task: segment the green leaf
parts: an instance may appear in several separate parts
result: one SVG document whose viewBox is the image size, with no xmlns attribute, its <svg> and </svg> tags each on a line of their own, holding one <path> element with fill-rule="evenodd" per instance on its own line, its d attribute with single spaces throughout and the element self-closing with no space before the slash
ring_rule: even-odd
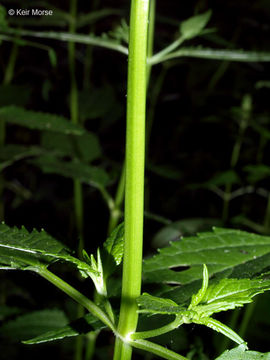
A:
<svg viewBox="0 0 270 360">
<path fill-rule="evenodd" d="M 76 320 L 70 323 L 69 325 L 53 330 L 47 332 L 23 342 L 23 343 L 28 344 L 37 344 L 57 340 L 62 339 L 68 337 L 72 337 L 87 333 L 91 331 L 97 331 L 102 329 L 106 327 L 104 324 L 97 320 L 94 316 L 89 313 L 82 318 Z"/>
<path fill-rule="evenodd" d="M 0 224 L 0 269 L 27 269 L 35 271 L 41 267 L 48 266 L 51 262 L 62 260 L 70 263 L 76 266 L 80 272 L 84 272 L 87 276 L 91 273 L 96 273 L 88 264 L 70 255 L 67 248 L 61 243 L 52 237 L 43 230 L 40 232 L 33 230 L 30 234 L 23 226 L 21 229 L 15 228 L 11 228 L 4 224 Z"/>
<path fill-rule="evenodd" d="M 266 165 L 262 164 L 257 164 L 259 165 L 248 165 L 244 167 L 244 171 L 245 171 L 248 173 L 247 178 L 248 182 L 251 183 L 255 183 L 259 181 L 263 180 L 269 177 L 270 177 L 270 167 Z"/>
<path fill-rule="evenodd" d="M 14 106 L 8 106 L 0 109 L 0 121 L 4 121 L 7 123 L 14 124 L 26 127 L 31 129 L 44 130 L 48 130 L 68 134 L 82 135 L 84 133 L 84 129 L 79 126 L 72 123 L 63 117 L 57 115 L 26 110 L 22 108 Z"/>
<path fill-rule="evenodd" d="M 112 256 L 114 260 L 116 265 L 120 265 L 122 261 L 124 250 L 124 223 L 122 223 L 115 228 L 107 239 L 104 244 L 104 248 L 105 248 L 108 254 Z"/>
<path fill-rule="evenodd" d="M 201 278 L 201 264 L 206 264 L 208 268 L 210 276 L 215 274 L 224 277 L 232 277 L 233 272 L 237 269 L 240 276 L 234 274 L 234 277 L 249 277 L 259 272 L 270 265 L 269 255 L 270 253 L 270 237 L 257 235 L 243 231 L 230 229 L 214 228 L 212 232 L 201 233 L 196 236 L 183 238 L 179 241 L 172 242 L 171 246 L 161 249 L 158 255 L 156 255 L 144 261 L 143 268 L 143 276 L 147 282 L 182 284 L 189 284 Z M 264 263 L 260 264 L 260 257 L 268 256 Z M 252 262 L 256 262 L 256 267 L 252 267 Z M 182 271 L 178 271 L 179 266 Z M 253 272 L 251 274 L 248 269 Z M 176 268 L 177 271 L 172 270 Z"/>
<path fill-rule="evenodd" d="M 252 128 L 256 131 L 262 136 L 267 139 L 270 139 L 270 130 L 262 126 L 255 122 L 252 122 L 251 124 Z"/>
<path fill-rule="evenodd" d="M 190 39 L 195 37 L 199 35 L 205 27 L 209 21 L 212 14 L 212 10 L 208 10 L 208 11 L 202 14 L 194 16 L 182 22 L 180 26 L 180 31 L 182 36 L 186 39 Z"/>
<path fill-rule="evenodd" d="M 89 90 L 87 89 L 80 92 L 78 98 L 79 102 L 80 114 L 80 119 L 83 123 L 87 120 L 92 119 L 102 118 L 109 114 L 110 117 L 114 117 L 114 112 L 117 101 L 115 94 L 115 91 L 112 86 L 107 85 Z"/>
<path fill-rule="evenodd" d="M 33 160 L 29 161 L 33 164 L 39 167 L 45 173 L 52 173 L 60 175 L 68 178 L 77 179 L 84 183 L 97 187 L 103 187 L 107 185 L 109 181 L 109 178 L 106 172 L 101 168 L 93 166 L 88 165 L 76 159 L 70 161 L 66 161 L 58 159 L 51 154 L 49 155 L 45 155 Z"/>
<path fill-rule="evenodd" d="M 215 359 L 218 360 L 270 360 L 270 352 L 268 353 L 262 353 L 255 351 L 248 351 L 241 345 L 231 350 L 226 350 L 222 355 Z"/>
<path fill-rule="evenodd" d="M 45 310 L 37 311 L 19 316 L 15 320 L 11 320 L 3 324 L 0 328 L 0 333 L 3 337 L 7 338 L 11 338 L 17 340 L 21 340 L 39 335 L 50 330 L 56 331 L 61 328 L 67 325 L 68 321 L 66 316 L 63 311 L 54 309 L 55 310 Z"/>
<path fill-rule="evenodd" d="M 205 187 L 214 186 L 222 186 L 230 184 L 239 184 L 241 181 L 239 177 L 235 171 L 233 170 L 229 170 L 217 174 L 209 180 L 203 184 Z"/>
<path fill-rule="evenodd" d="M 34 267 L 46 266 L 57 259 L 57 256 L 59 256 L 67 254 L 67 248 L 48 234 L 43 230 L 40 232 L 33 230 L 30 234 L 23 226 L 21 229 L 15 228 L 11 228 L 4 224 L 0 224 L 0 266 L 6 266 L 12 268 L 19 268 L 23 269 L 29 267 Z"/>
<path fill-rule="evenodd" d="M 143 293 L 137 300 L 138 305 L 140 308 L 139 312 L 141 313 L 160 314 L 180 314 L 178 313 L 185 309 L 184 308 L 179 306 L 178 304 L 171 300 L 154 296 L 151 295 L 147 293 Z"/>
<path fill-rule="evenodd" d="M 101 147 L 98 139 L 96 135 L 90 132 L 86 132 L 79 136 L 69 136 L 59 133 L 55 133 L 44 131 L 42 134 L 41 142 L 41 146 L 49 150 L 52 150 L 62 156 L 66 156 L 75 157 L 80 159 L 86 162 L 90 162 L 100 157 L 101 155 Z"/>
<path fill-rule="evenodd" d="M 42 149 L 33 146 L 29 147 L 18 145 L 7 145 L 0 147 L 0 170 L 2 170 L 7 167 L 11 165 L 15 162 L 28 157 L 41 155 L 40 154 L 42 153 Z"/>
<path fill-rule="evenodd" d="M 120 43 L 123 42 L 124 44 L 128 44 L 129 42 L 129 27 L 125 20 L 126 19 L 122 19 L 120 25 L 119 25 L 113 30 L 107 34 L 116 40 Z"/>
<path fill-rule="evenodd" d="M 154 296 L 145 293 L 137 299 L 138 305 L 142 309 L 138 310 L 142 313 L 165 314 L 179 314 L 186 310 L 196 312 L 198 318 L 207 318 L 214 313 L 234 309 L 237 307 L 241 307 L 245 304 L 252 302 L 253 297 L 270 289 L 270 280 L 252 279 L 254 280 L 246 279 L 221 279 L 218 283 L 210 285 L 206 291 L 204 296 L 199 299 L 198 296 L 201 290 L 196 295 L 193 295 L 192 300 L 188 309 L 186 309 L 173 300 Z"/>
<path fill-rule="evenodd" d="M 237 307 L 241 307 L 245 304 L 252 302 L 252 298 L 258 294 L 262 293 L 270 289 L 270 280 L 252 279 L 221 279 L 217 284 L 213 284 L 209 286 L 200 304 L 196 306 L 196 311 L 197 311 L 207 317 L 212 315 L 214 313 L 234 309 Z"/>
</svg>

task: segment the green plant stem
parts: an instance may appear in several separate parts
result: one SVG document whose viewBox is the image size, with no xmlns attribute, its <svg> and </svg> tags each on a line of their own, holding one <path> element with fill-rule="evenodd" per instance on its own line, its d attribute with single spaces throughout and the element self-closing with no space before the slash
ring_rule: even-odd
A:
<svg viewBox="0 0 270 360">
<path fill-rule="evenodd" d="M 147 73 L 146 69 L 148 17 L 149 0 L 131 0 L 130 32 L 128 74 L 127 113 L 126 146 L 126 176 L 125 199 L 125 241 L 123 265 L 122 292 L 120 314 L 118 328 L 118 332 L 123 339 L 118 338 L 116 342 L 114 360 L 127 360 L 131 358 L 132 350 L 130 346 L 122 341 L 131 333 L 136 330 L 138 318 L 136 299 L 140 294 L 141 288 L 142 255 L 143 229 L 144 177 L 145 139 L 145 117 L 146 95 L 146 81 Z"/>
<path fill-rule="evenodd" d="M 50 282 L 68 295 L 74 300 L 81 305 L 101 321 L 106 325 L 115 333 L 115 328 L 111 321 L 105 313 L 99 307 L 73 287 L 57 276 L 44 267 L 37 270 L 38 274 Z"/>
<path fill-rule="evenodd" d="M 163 62 L 167 55 L 170 54 L 182 44 L 185 40 L 185 38 L 181 37 L 178 38 L 168 46 L 159 52 L 154 55 L 149 59 L 148 64 L 149 64 L 153 65 L 158 63 Z"/>
<path fill-rule="evenodd" d="M 229 61 L 248 62 L 270 62 L 270 54 L 266 52 L 260 52 L 248 51 L 236 50 L 218 49 L 218 50 L 210 48 L 182 48 L 174 52 L 173 53 L 172 44 L 175 48 L 179 46 L 184 41 L 180 38 L 160 52 L 156 54 L 148 60 L 148 63 L 154 65 L 170 60 L 177 58 L 186 57 L 206 59 L 219 60 Z"/>
<path fill-rule="evenodd" d="M 85 356 L 85 360 L 92 360 L 94 355 L 95 349 L 96 340 L 99 333 L 98 331 L 96 332 L 89 332 L 86 336 L 87 340 Z"/>
<path fill-rule="evenodd" d="M 187 358 L 180 355 L 164 347 L 146 340 L 138 340 L 134 341 L 130 341 L 130 345 L 131 345 L 136 348 L 150 352 L 168 360 L 188 360 Z"/>
<path fill-rule="evenodd" d="M 84 70 L 83 85 L 85 89 L 89 89 L 90 87 L 91 82 L 90 80 L 91 76 L 91 72 L 93 55 L 93 46 L 87 44 L 85 57 Z M 91 12 L 93 12 L 97 9 L 99 4 L 99 0 L 92 0 Z M 95 29 L 95 25 L 94 23 L 90 25 L 90 29 L 89 33 L 90 37 L 93 32 L 94 34 Z"/>
<path fill-rule="evenodd" d="M 10 84 L 13 78 L 14 74 L 14 70 L 16 62 L 18 55 L 18 46 L 16 42 L 14 42 L 12 46 L 12 47 L 8 62 L 5 72 L 3 80 L 3 85 L 6 85 Z M 5 209 L 3 200 L 4 186 L 4 179 L 2 173 L 0 175 L 0 221 L 4 221 L 5 215 Z M 0 147 L 1 147 L 5 145 L 6 132 L 6 125 L 5 123 L 2 119 L 0 122 Z"/>
<path fill-rule="evenodd" d="M 140 332 L 136 332 L 130 335 L 130 338 L 133 340 L 143 339 L 155 337 L 166 333 L 176 329 L 184 323 L 182 318 L 177 318 L 176 316 L 176 319 L 172 322 L 168 324 L 163 326 L 163 327 L 147 331 Z"/>
<path fill-rule="evenodd" d="M 108 230 L 109 234 L 117 225 L 122 214 L 121 209 L 124 200 L 125 190 L 125 160 L 124 162 L 119 180 L 117 189 L 114 203 L 115 205 L 114 209 L 110 212 L 110 216 Z M 155 17 L 156 0 L 150 1 L 149 14 L 148 36 L 147 39 L 147 58 L 151 58 L 153 54 L 154 42 Z M 148 88 L 150 78 L 151 74 L 152 66 L 151 64 L 147 64 L 147 72 L 146 87 Z M 152 124 L 154 115 L 153 107 L 151 113 L 148 117 L 147 123 L 150 121 Z M 146 151 L 147 149 L 148 139 L 147 135 L 148 131 L 146 133 Z M 152 126 L 151 124 L 150 129 L 151 131 Z M 151 100 L 151 104 L 154 102 Z M 151 105 L 150 109 L 151 111 Z"/>
<path fill-rule="evenodd" d="M 246 331 L 248 327 L 248 325 L 252 316 L 253 315 L 256 304 L 257 299 L 255 298 L 253 302 L 247 305 L 245 309 L 243 318 L 238 332 L 239 336 L 243 338 L 245 335 Z"/>
<path fill-rule="evenodd" d="M 239 160 L 240 154 L 241 149 L 244 138 L 245 131 L 248 125 L 249 118 L 251 113 L 251 101 L 249 95 L 244 95 L 242 102 L 242 112 L 238 136 L 233 148 L 231 156 L 230 165 L 231 169 L 235 169 L 236 166 Z M 228 220 L 229 214 L 229 210 L 230 196 L 232 189 L 232 184 L 228 183 L 225 187 L 222 214 L 222 219 L 224 224 Z"/>
<path fill-rule="evenodd" d="M 237 323 L 239 319 L 240 314 L 240 310 L 238 309 L 236 310 L 234 310 L 231 315 L 228 326 L 229 327 L 232 329 L 234 329 L 237 327 Z M 218 349 L 220 353 L 224 352 L 228 347 L 231 341 L 232 340 L 228 337 L 224 337 L 222 342 Z"/>
<path fill-rule="evenodd" d="M 76 59 L 75 55 L 76 51 L 75 44 L 74 42 L 69 42 L 68 45 L 69 70 L 70 76 L 70 115 L 72 123 L 77 124 L 79 123 L 78 94 L 77 84 L 76 77 Z M 78 253 L 81 258 L 82 252 L 84 248 L 83 227 L 84 227 L 83 216 L 83 190 L 81 182 L 77 179 L 74 179 L 73 183 L 74 203 L 74 212 L 75 216 L 76 232 L 79 239 L 78 248 Z M 70 0 L 70 15 L 69 32 L 72 36 L 76 31 L 77 1 L 78 0 Z M 83 356 L 84 340 L 83 336 L 78 336 L 75 341 L 75 351 L 74 360 L 81 360 Z M 77 311 L 77 316 L 80 317 L 84 315 L 84 308 L 79 304 Z"/>
<path fill-rule="evenodd" d="M 150 1 L 149 12 L 149 20 L 148 31 L 147 50 L 147 59 L 152 57 L 153 53 L 154 46 L 154 42 L 155 22 L 156 2 L 156 0 L 152 0 Z M 147 87 L 148 87 L 149 82 L 151 74 L 152 66 L 151 64 L 147 64 Z"/>
<path fill-rule="evenodd" d="M 8 28 L 9 29 L 1 29 L 1 32 L 5 34 L 17 35 L 33 37 L 43 39 L 52 39 L 67 42 L 86 44 L 102 47 L 116 51 L 126 55 L 128 55 L 128 50 L 126 47 L 114 42 L 110 40 L 103 39 L 102 37 L 93 36 L 76 34 L 72 34 L 67 32 L 56 32 L 50 31 L 48 32 L 42 31 L 20 30 Z"/>
</svg>

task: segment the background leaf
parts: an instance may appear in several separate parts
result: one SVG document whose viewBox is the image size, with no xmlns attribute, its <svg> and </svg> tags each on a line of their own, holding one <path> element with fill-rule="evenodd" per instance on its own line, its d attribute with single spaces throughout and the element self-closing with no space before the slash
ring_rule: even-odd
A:
<svg viewBox="0 0 270 360">
<path fill-rule="evenodd" d="M 51 154 L 40 156 L 39 158 L 29 161 L 33 164 L 39 167 L 45 173 L 52 173 L 60 175 L 68 178 L 77 179 L 83 183 L 90 184 L 96 187 L 102 187 L 107 185 L 109 181 L 109 178 L 106 172 L 101 168 L 93 166 L 88 165 L 76 159 L 71 161 L 66 161 L 58 159 Z"/>
<path fill-rule="evenodd" d="M 22 315 L 13 320 L 8 321 L 0 327 L 0 332 L 1 336 L 7 338 L 11 338 L 15 340 L 20 341 L 39 335 L 49 330 L 54 330 L 64 327 L 68 323 L 68 319 L 63 311 L 54 309 L 56 310 L 45 310 L 37 311 L 27 314 Z"/>
<path fill-rule="evenodd" d="M 49 150 L 59 152 L 59 155 L 66 156 L 75 157 L 80 159 L 86 162 L 90 162 L 100 157 L 101 155 L 101 147 L 98 138 L 95 134 L 90 132 L 86 132 L 79 136 L 69 136 L 59 133 L 55 133 L 44 131 L 43 130 L 41 140 L 41 146 Z"/>
<path fill-rule="evenodd" d="M 72 337 L 87 333 L 91 331 L 96 331 L 106 327 L 104 324 L 99 321 L 89 313 L 82 318 L 76 320 L 72 322 L 66 326 L 60 327 L 54 330 L 51 330 L 33 338 L 23 342 L 26 344 L 37 344 L 62 339 L 68 337 Z"/>
<path fill-rule="evenodd" d="M 63 117 L 57 115 L 26 110 L 22 108 L 14 106 L 9 106 L 0 108 L 0 121 L 4 121 L 7 123 L 14 124 L 26 127 L 31 129 L 44 130 L 48 130 L 62 133 L 67 134 L 71 134 L 80 135 L 84 133 L 84 129 L 79 126 L 72 123 Z"/>
</svg>

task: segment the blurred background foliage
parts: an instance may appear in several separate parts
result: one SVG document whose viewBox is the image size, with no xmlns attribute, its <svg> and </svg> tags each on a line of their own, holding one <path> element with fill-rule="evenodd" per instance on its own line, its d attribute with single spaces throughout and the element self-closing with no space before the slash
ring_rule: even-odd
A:
<svg viewBox="0 0 270 360">
<path fill-rule="evenodd" d="M 1 173 L 1 215 L 9 225 L 24 225 L 29 229 L 42 227 L 72 248 L 76 249 L 79 236 L 83 234 L 86 249 L 92 253 L 106 237 L 111 212 L 110 195 L 114 199 L 123 165 L 125 148 L 125 113 L 127 62 L 125 54 L 97 46 L 76 43 L 72 61 L 68 42 L 38 37 L 25 37 L 22 31 L 44 31 L 92 34 L 112 43 L 127 47 L 129 3 L 125 1 L 97 0 L 86 2 L 78 1 L 75 19 L 67 1 L 5 1 L 1 0 L 0 63 L 1 68 L 0 101 L 0 121 L 6 122 L 5 130 L 1 127 L 0 169 Z M 153 66 L 148 89 L 148 110 L 145 205 L 145 255 L 149 254 L 179 237 L 210 229 L 214 225 L 239 228 L 270 235 L 270 141 L 270 78 L 270 64 L 266 62 L 239 62 L 182 57 Z M 208 26 L 211 30 L 187 42 L 187 46 L 202 46 L 207 48 L 240 49 L 258 52 L 270 52 L 270 6 L 267 0 L 247 1 L 203 0 L 184 2 L 157 0 L 154 47 L 154 52 L 160 51 L 178 36 L 180 22 L 194 15 L 212 9 L 212 16 Z M 75 305 L 34 275 L 16 274 L 1 275 L 0 291 L 0 320 L 15 319 L 16 315 L 48 307 L 59 308 L 59 301 L 65 313 L 58 314 L 61 324 L 65 323 L 65 317 L 75 318 Z M 22 352 L 30 359 L 52 356 L 68 359 L 72 357 L 72 341 L 66 341 L 52 345 L 29 347 L 17 343 L 21 338 L 10 324 L 11 330 L 2 328 L 1 359 L 16 359 Z M 63 121 L 72 117 L 72 89 L 76 88 L 77 97 L 78 125 L 86 133 L 78 138 L 72 129 L 29 128 L 30 118 L 42 117 L 35 112 L 59 115 Z M 269 330 L 269 309 L 266 305 L 269 298 L 265 294 L 253 315 L 257 325 L 249 329 L 250 346 L 254 349 L 267 350 L 265 332 Z M 206 350 L 203 341 L 206 335 L 196 330 L 183 332 L 182 340 L 169 338 L 178 348 L 187 349 L 192 345 L 188 337 L 194 339 L 190 354 L 190 359 L 206 359 L 214 355 L 214 347 Z M 73 181 L 82 183 L 84 204 L 82 234 L 78 230 L 74 213 Z M 4 12 L 12 8 L 53 9 L 53 16 L 30 17 L 10 16 Z M 104 340 L 98 340 L 99 358 L 109 358 L 110 346 L 104 347 Z M 16 34 L 9 34 L 6 27 L 16 29 Z M 23 124 L 23 118 L 27 118 L 28 125 Z M 44 117 L 44 123 L 53 121 Z M 32 288 L 40 290 L 33 294 Z"/>
</svg>

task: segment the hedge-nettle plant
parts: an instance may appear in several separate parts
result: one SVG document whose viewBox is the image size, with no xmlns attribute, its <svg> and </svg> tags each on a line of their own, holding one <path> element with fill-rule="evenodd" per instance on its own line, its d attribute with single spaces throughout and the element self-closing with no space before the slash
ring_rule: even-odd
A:
<svg viewBox="0 0 270 360">
<path fill-rule="evenodd" d="M 208 31 L 206 27 L 211 15 L 211 11 L 193 17 L 181 23 L 179 37 L 171 44 L 152 56 L 153 36 L 154 0 L 132 0 L 129 33 L 129 48 L 106 37 L 101 38 L 100 44 L 95 36 L 76 36 L 74 26 L 70 26 L 70 33 L 45 33 L 20 30 L 20 36 L 34 36 L 38 38 L 52 38 L 107 47 L 128 55 L 128 78 L 125 164 L 119 184 L 118 193 L 115 200 L 106 191 L 106 174 L 100 169 L 90 166 L 72 157 L 70 144 L 60 151 L 61 156 L 70 155 L 72 160 L 64 162 L 50 151 L 48 137 L 46 150 L 38 147 L 27 149 L 20 148 L 20 157 L 35 157 L 32 163 L 38 165 L 46 172 L 55 172 L 68 177 L 76 177 L 74 184 L 75 197 L 78 201 L 76 214 L 80 213 L 82 191 L 80 183 L 89 183 L 97 188 L 107 202 L 111 212 L 110 227 L 111 233 L 103 245 L 93 254 L 89 254 L 84 250 L 82 240 L 79 247 L 79 258 L 73 256 L 67 247 L 42 230 L 29 232 L 24 228 L 11 228 L 3 223 L 0 226 L 0 266 L 2 270 L 26 270 L 35 272 L 50 282 L 69 296 L 86 310 L 84 317 L 84 327 L 80 329 L 80 320 L 24 341 L 25 344 L 36 344 L 63 338 L 108 330 L 115 335 L 114 360 L 131 360 L 133 348 L 140 349 L 166 359 L 189 359 L 159 344 L 153 338 L 177 329 L 186 324 L 199 324 L 220 333 L 240 346 L 222 354 L 218 360 L 247 358 L 260 359 L 265 355 L 248 350 L 248 345 L 236 332 L 227 325 L 214 318 L 215 313 L 235 309 L 253 301 L 253 297 L 270 289 L 269 266 L 270 237 L 252 234 L 242 231 L 218 228 L 213 231 L 182 239 L 161 250 L 158 254 L 142 262 L 144 201 L 144 178 L 146 95 L 151 66 L 181 56 L 188 56 L 245 61 L 269 61 L 269 54 L 224 50 L 179 48 L 184 42 Z M 57 134 L 68 144 L 70 137 L 80 151 L 83 160 L 90 161 L 94 158 L 82 144 L 95 140 L 78 123 L 74 54 L 74 43 L 69 43 L 69 57 L 71 77 L 71 123 L 64 118 L 40 113 L 37 120 L 35 113 L 16 107 L 5 107 L 0 110 L 0 120 L 4 129 L 4 123 L 12 123 Z M 93 280 L 96 296 L 91 300 L 48 269 L 49 265 L 58 261 L 65 262 L 76 268 L 83 278 Z M 123 262 L 120 310 L 113 308 L 108 290 L 111 276 Z M 142 277 L 148 283 L 156 284 L 157 292 L 140 294 Z M 2 37 L 8 36 L 15 41 L 19 31 L 2 25 Z M 125 186 L 124 223 L 116 226 L 119 219 L 122 195 Z M 160 326 L 152 326 L 151 318 L 156 315 L 164 319 Z M 13 160 L 2 161 L 2 169 L 19 158 L 13 147 Z M 147 326 L 143 321 L 138 332 L 138 319 L 144 319 L 149 316 Z M 71 1 L 71 13 L 76 15 L 76 1 Z M 125 35 L 126 24 L 118 32 L 118 37 Z M 78 233 L 82 233 L 79 216 L 77 220 Z M 180 273 L 172 270 L 183 266 Z M 164 287 L 158 287 L 160 283 L 168 284 Z M 151 5 L 149 24 L 149 5 Z"/>
</svg>

